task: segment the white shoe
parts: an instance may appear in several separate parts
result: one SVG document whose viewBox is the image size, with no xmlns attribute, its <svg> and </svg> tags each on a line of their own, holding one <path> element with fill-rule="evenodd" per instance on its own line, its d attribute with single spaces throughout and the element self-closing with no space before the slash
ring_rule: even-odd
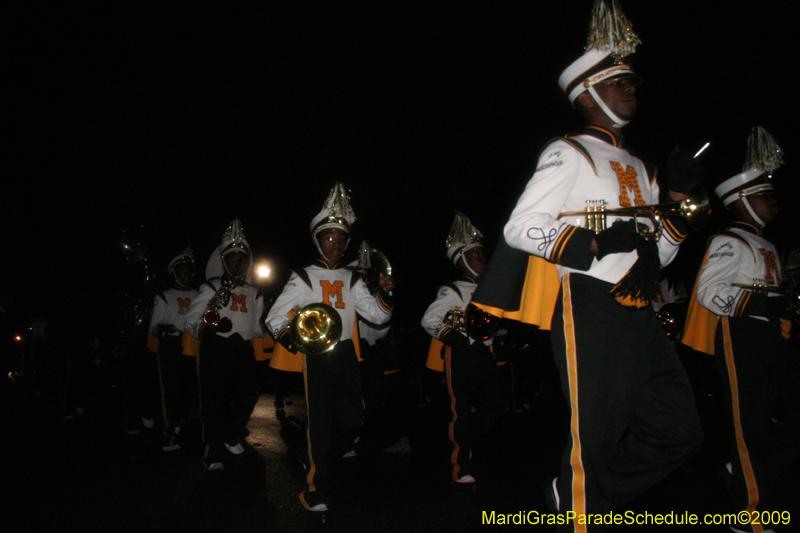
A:
<svg viewBox="0 0 800 533">
<path fill-rule="evenodd" d="M 326 504 L 322 503 L 321 503 L 309 508 L 309 511 L 316 512 L 325 512 L 329 511 L 329 509 Z"/>
<path fill-rule="evenodd" d="M 457 480 L 456 483 L 464 484 L 475 483 L 476 481 L 474 477 L 470 475 L 465 475 Z"/>
<path fill-rule="evenodd" d="M 358 453 L 354 450 L 350 450 L 341 457 L 344 458 L 352 458 L 357 457 Z"/>
<path fill-rule="evenodd" d="M 233 454 L 235 455 L 239 455 L 243 453 L 244 452 L 244 448 L 241 443 L 242 442 L 238 442 L 236 445 L 232 446 L 226 443 L 224 443 L 226 448 Z"/>
<path fill-rule="evenodd" d="M 216 462 L 209 464 L 207 468 L 208 471 L 223 471 L 224 467 L 223 463 L 219 462 Z"/>
</svg>

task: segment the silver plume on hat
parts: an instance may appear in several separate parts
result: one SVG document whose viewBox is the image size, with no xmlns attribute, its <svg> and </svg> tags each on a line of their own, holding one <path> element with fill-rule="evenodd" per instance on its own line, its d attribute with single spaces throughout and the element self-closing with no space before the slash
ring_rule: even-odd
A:
<svg viewBox="0 0 800 533">
<path fill-rule="evenodd" d="M 454 247 L 458 247 L 471 244 L 478 242 L 483 238 L 483 234 L 473 225 L 467 216 L 457 210 L 446 241 L 447 249 L 451 249 Z"/>
<path fill-rule="evenodd" d="M 222 240 L 223 252 L 225 248 L 246 248 L 246 242 L 241 223 L 238 219 L 233 219 L 224 232 Z"/>
<path fill-rule="evenodd" d="M 188 263 L 194 265 L 195 260 L 193 250 L 190 246 L 186 246 L 179 255 L 175 256 L 170 262 L 167 268 L 168 272 L 172 272 L 172 271 L 177 265 L 182 264 Z"/>
<path fill-rule="evenodd" d="M 185 258 L 189 261 L 194 262 L 194 255 L 192 247 L 187 245 L 181 252 L 179 256 L 181 259 Z"/>
<path fill-rule="evenodd" d="M 625 16 L 617 0 L 610 0 L 610 6 L 606 0 L 596 0 L 592 12 L 592 18 L 587 43 L 586 50 L 610 51 L 615 58 L 621 58 L 634 53 L 636 46 L 642 42 L 633 31 L 631 24 Z"/>
<path fill-rule="evenodd" d="M 351 205 L 349 192 L 342 183 L 336 182 L 329 195 L 324 205 L 323 209 L 327 211 L 329 217 L 336 218 L 341 218 L 347 220 L 351 225 L 356 219 Z"/>
<path fill-rule="evenodd" d="M 747 148 L 747 156 L 742 171 L 758 170 L 770 174 L 784 163 L 782 150 L 767 130 L 760 126 L 756 126 L 752 130 L 748 139 Z"/>
</svg>

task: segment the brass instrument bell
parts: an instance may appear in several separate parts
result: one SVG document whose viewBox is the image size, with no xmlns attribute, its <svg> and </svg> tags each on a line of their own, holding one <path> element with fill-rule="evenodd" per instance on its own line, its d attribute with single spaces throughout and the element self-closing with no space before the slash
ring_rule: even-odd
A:
<svg viewBox="0 0 800 533">
<path fill-rule="evenodd" d="M 208 325 L 215 326 L 219 323 L 220 319 L 220 313 L 215 309 L 209 309 L 204 312 L 203 318 L 203 322 Z"/>
<path fill-rule="evenodd" d="M 342 320 L 338 312 L 331 306 L 321 303 L 312 303 L 300 309 L 292 320 L 290 326 L 290 332 L 293 341 L 300 351 L 308 355 L 319 355 L 332 350 L 340 340 L 342 333 Z"/>
<path fill-rule="evenodd" d="M 467 305 L 466 311 L 457 306 L 446 313 L 442 323 L 462 333 L 466 333 L 471 338 L 483 341 L 490 339 L 500 330 L 500 319 L 488 313 L 482 309 L 471 303 Z"/>
<path fill-rule="evenodd" d="M 465 312 L 465 328 L 470 337 L 483 341 L 494 337 L 500 329 L 500 319 L 471 303 L 469 303 Z"/>
</svg>

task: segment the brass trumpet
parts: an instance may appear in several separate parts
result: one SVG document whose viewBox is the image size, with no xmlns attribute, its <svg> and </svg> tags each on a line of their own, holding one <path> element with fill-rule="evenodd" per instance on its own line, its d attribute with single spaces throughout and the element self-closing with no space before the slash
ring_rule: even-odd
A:
<svg viewBox="0 0 800 533">
<path fill-rule="evenodd" d="M 732 286 L 757 292 L 773 293 L 790 296 L 789 303 L 785 309 L 793 318 L 791 319 L 800 321 L 800 289 L 796 286 L 771 286 L 755 282 L 752 284 L 733 283 Z"/>
<path fill-rule="evenodd" d="M 691 186 L 684 200 L 652 205 L 606 209 L 604 200 L 588 201 L 586 210 L 560 213 L 557 218 L 577 216 L 584 216 L 586 221 L 586 228 L 599 233 L 607 228 L 607 217 L 629 216 L 633 218 L 639 234 L 647 238 L 656 238 L 660 235 L 662 228 L 661 219 L 666 216 L 676 215 L 686 218 L 692 229 L 698 229 L 703 226 L 710 211 L 708 195 L 702 185 L 696 184 Z M 651 220 L 653 228 L 649 228 L 643 223 L 640 228 L 639 218 Z"/>
<path fill-rule="evenodd" d="M 798 294 L 798 288 L 794 287 L 771 286 L 769 285 L 757 283 L 749 284 L 733 283 L 732 286 L 748 290 L 755 291 L 781 294 L 792 295 Z"/>
<path fill-rule="evenodd" d="M 331 306 L 321 303 L 312 303 L 299 310 L 292 320 L 290 327 L 290 332 L 293 341 L 300 351 L 308 355 L 319 355 L 332 350 L 340 340 L 342 333 L 342 321 L 338 312 Z"/>
</svg>

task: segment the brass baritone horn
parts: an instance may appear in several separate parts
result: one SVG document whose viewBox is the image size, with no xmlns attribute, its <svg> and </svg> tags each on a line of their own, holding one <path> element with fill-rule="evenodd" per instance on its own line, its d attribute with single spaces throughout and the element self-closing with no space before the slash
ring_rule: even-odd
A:
<svg viewBox="0 0 800 533">
<path fill-rule="evenodd" d="M 462 332 L 466 332 L 466 327 L 465 322 L 466 322 L 464 310 L 460 307 L 457 306 L 447 312 L 442 320 L 444 324 L 457 331 Z"/>
<path fill-rule="evenodd" d="M 466 334 L 473 339 L 484 341 L 494 337 L 500 328 L 500 319 L 490 314 L 471 303 L 468 303 L 466 310 L 456 307 L 446 313 L 443 319 L 443 323 L 455 330 Z"/>
<path fill-rule="evenodd" d="M 293 341 L 300 351 L 308 355 L 319 355 L 332 350 L 340 340 L 342 333 L 342 321 L 338 312 L 331 306 L 321 303 L 312 303 L 300 309 L 292 320 L 290 326 L 290 332 Z"/>
<path fill-rule="evenodd" d="M 697 183 L 690 187 L 684 200 L 676 202 L 642 206 L 606 209 L 604 200 L 594 201 L 587 201 L 587 208 L 582 211 L 573 211 L 560 213 L 557 218 L 577 216 L 584 216 L 586 221 L 586 228 L 599 233 L 607 228 L 607 217 L 631 216 L 636 224 L 637 232 L 648 238 L 657 238 L 661 232 L 661 221 L 663 217 L 675 215 L 686 218 L 692 229 L 698 229 L 703 226 L 710 211 L 708 195 L 703 187 Z M 652 230 L 640 228 L 639 217 L 651 220 L 653 226 Z"/>
</svg>

